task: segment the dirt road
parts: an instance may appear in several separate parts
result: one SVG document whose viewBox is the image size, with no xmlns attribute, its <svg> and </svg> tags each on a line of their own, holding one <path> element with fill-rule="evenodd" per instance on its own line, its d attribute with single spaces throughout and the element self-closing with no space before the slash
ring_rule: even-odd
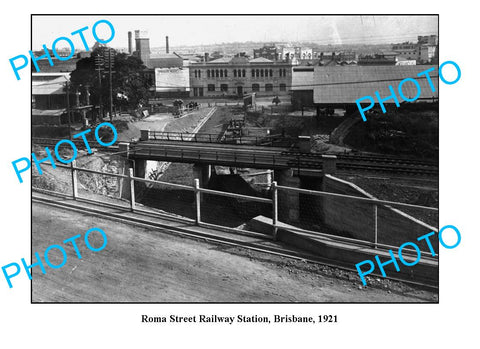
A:
<svg viewBox="0 0 480 349">
<path fill-rule="evenodd" d="M 333 275 L 298 267 L 287 260 L 273 261 L 263 255 L 238 249 L 212 244 L 153 231 L 52 207 L 34 202 L 32 209 L 33 220 L 32 251 L 38 251 L 42 256 L 46 248 L 54 243 L 64 246 L 69 259 L 62 268 L 55 270 L 48 267 L 45 276 L 37 267 L 33 269 L 32 298 L 34 302 L 326 302 L 409 302 L 436 301 L 436 295 L 420 291 L 412 291 L 408 296 L 380 289 L 365 288 L 359 289 L 359 280 L 350 281 Z M 104 230 L 108 237 L 107 246 L 102 251 L 94 252 L 87 248 L 83 239 L 86 231 L 94 226 Z M 78 259 L 71 244 L 65 245 L 61 241 L 80 233 L 83 238 L 76 240 L 83 259 Z M 50 262 L 60 265 L 61 255 L 59 251 L 53 249 L 49 254 Z M 99 235 L 96 242 L 94 238 L 89 242 L 97 248 L 103 243 Z"/>
</svg>

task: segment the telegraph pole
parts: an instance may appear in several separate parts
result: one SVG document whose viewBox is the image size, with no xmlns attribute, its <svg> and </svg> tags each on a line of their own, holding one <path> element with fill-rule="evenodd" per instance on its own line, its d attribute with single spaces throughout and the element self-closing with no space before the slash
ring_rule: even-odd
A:
<svg viewBox="0 0 480 349">
<path fill-rule="evenodd" d="M 72 140 L 71 123 L 70 103 L 69 100 L 69 81 L 66 81 L 66 103 L 67 109 L 68 125 L 69 135 L 69 139 Z"/>
<path fill-rule="evenodd" d="M 101 73 L 104 60 L 104 58 L 100 55 L 96 55 L 95 60 L 96 70 L 98 71 L 99 91 L 99 106 L 100 120 L 104 119 L 103 118 L 103 112 L 102 93 L 102 75 Z"/>
<path fill-rule="evenodd" d="M 72 141 L 71 121 L 70 105 L 69 96 L 69 81 L 66 81 L 66 85 L 67 109 L 68 122 L 69 140 Z M 73 160 L 70 164 L 71 170 L 72 190 L 74 194 L 75 191 L 75 178 L 74 165 L 74 161 Z"/>
<path fill-rule="evenodd" d="M 113 114 L 113 102 L 112 75 L 112 63 L 113 65 L 112 58 L 112 53 L 113 53 L 111 48 L 110 47 L 108 52 L 109 58 L 109 64 L 108 62 L 109 68 L 109 77 L 110 95 L 110 122 L 112 122 Z"/>
</svg>

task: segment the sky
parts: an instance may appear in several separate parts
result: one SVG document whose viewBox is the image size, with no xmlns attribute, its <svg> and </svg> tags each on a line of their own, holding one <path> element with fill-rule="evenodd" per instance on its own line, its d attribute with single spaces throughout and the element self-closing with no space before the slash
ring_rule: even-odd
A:
<svg viewBox="0 0 480 349">
<path fill-rule="evenodd" d="M 147 31 L 151 47 L 161 47 L 165 45 L 165 36 L 169 35 L 170 47 L 180 46 L 216 44 L 231 42 L 259 41 L 268 42 L 308 41 L 320 44 L 382 44 L 409 41 L 416 41 L 418 35 L 438 34 L 438 17 L 434 15 L 428 16 L 374 16 L 370 15 L 362 16 L 222 16 L 116 16 L 43 16 L 35 15 L 32 19 L 32 46 L 34 50 L 41 49 L 43 43 L 50 47 L 55 39 L 62 36 L 71 38 L 76 47 L 83 47 L 78 35 L 72 36 L 70 33 L 88 25 L 85 37 L 90 48 L 95 42 L 91 30 L 94 23 L 101 19 L 105 19 L 111 22 L 115 29 L 115 36 L 109 45 L 116 48 L 127 48 L 127 31 L 142 30 Z M 104 39 L 110 36 L 108 25 L 100 24 L 97 32 L 99 37 Z M 60 40 L 58 48 L 68 46 Z"/>
</svg>

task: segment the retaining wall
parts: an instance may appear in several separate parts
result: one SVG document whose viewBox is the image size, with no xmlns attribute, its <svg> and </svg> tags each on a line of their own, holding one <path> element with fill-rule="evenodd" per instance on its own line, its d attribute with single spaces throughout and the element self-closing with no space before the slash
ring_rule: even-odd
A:
<svg viewBox="0 0 480 349">
<path fill-rule="evenodd" d="M 333 229 L 349 233 L 352 237 L 364 240 L 374 241 L 374 204 L 338 198 L 332 198 L 322 197 L 320 201 L 321 203 L 321 213 L 323 222 Z M 387 205 L 378 205 L 377 214 L 378 242 L 398 246 L 409 241 L 416 241 L 418 236 L 419 237 L 437 229 L 405 213 L 400 210 Z M 322 190 L 329 192 L 375 199 L 376 198 L 352 183 L 342 180 L 330 175 L 324 175 L 322 185 Z M 438 251 L 438 239 L 430 239 L 436 251 Z M 428 247 L 424 241 L 419 243 L 420 249 L 428 251 Z"/>
</svg>

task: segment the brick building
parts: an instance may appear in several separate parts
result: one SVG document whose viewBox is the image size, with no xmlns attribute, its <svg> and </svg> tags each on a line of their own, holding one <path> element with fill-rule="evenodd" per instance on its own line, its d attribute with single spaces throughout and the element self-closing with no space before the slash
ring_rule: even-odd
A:
<svg viewBox="0 0 480 349">
<path fill-rule="evenodd" d="M 253 54 L 254 58 L 259 58 L 261 57 L 274 61 L 278 60 L 279 53 L 277 51 L 277 47 L 274 45 L 264 45 L 264 47 L 257 49 L 253 49 Z"/>
<path fill-rule="evenodd" d="M 210 96 L 242 96 L 246 93 L 256 92 L 257 96 L 284 95 L 288 94 L 292 80 L 292 64 L 285 62 L 276 62 L 263 58 L 257 58 L 249 60 L 245 57 L 238 57 L 228 58 L 225 57 L 211 61 L 198 63 L 192 63 L 189 68 L 191 90 L 190 95 L 195 97 Z"/>
</svg>

